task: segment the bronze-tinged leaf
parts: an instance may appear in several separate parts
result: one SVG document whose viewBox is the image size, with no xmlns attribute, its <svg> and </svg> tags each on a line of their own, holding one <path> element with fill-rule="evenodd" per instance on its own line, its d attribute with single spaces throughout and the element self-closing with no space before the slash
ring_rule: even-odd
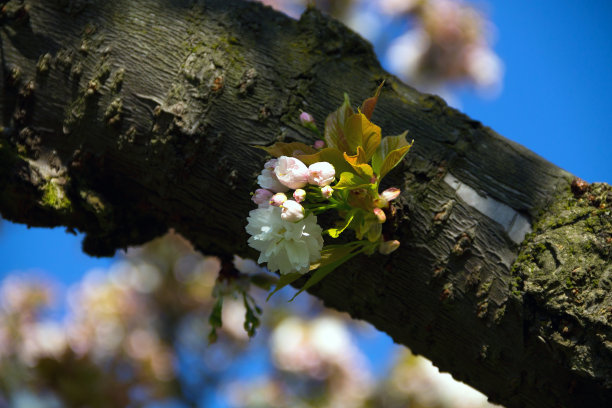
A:
<svg viewBox="0 0 612 408">
<path fill-rule="evenodd" d="M 344 129 L 347 142 L 349 149 L 343 151 L 353 155 L 357 150 L 358 147 L 362 146 L 363 139 L 362 120 L 363 115 L 360 113 L 354 114 L 346 118 Z"/>
<path fill-rule="evenodd" d="M 377 89 L 374 96 L 367 99 L 363 102 L 361 108 L 361 112 L 368 118 L 366 119 L 371 119 L 374 110 L 377 103 L 377 101 L 385 81 L 383 80 Z"/>
<path fill-rule="evenodd" d="M 324 138 L 327 146 L 338 149 L 343 152 L 345 151 L 349 151 L 349 146 L 345 134 L 344 128 L 346 120 L 349 116 L 354 114 L 354 112 L 350 105 L 348 94 L 344 93 L 344 102 L 338 109 L 327 117 L 325 123 Z"/>
<path fill-rule="evenodd" d="M 404 156 L 413 144 L 407 142 L 406 137 L 408 130 L 403 133 L 396 136 L 389 136 L 382 138 L 381 143 L 375 152 L 372 158 L 372 166 L 375 172 L 379 177 L 379 181 L 385 175 L 402 160 Z M 388 156 L 395 151 L 391 158 Z M 386 161 L 388 157 L 390 161 Z"/>
<path fill-rule="evenodd" d="M 306 155 L 313 154 L 317 152 L 313 147 L 300 142 L 293 142 L 289 143 L 281 142 L 277 142 L 270 146 L 254 146 L 266 151 L 271 155 L 275 157 L 285 156 L 296 157 L 300 155 Z"/>
<path fill-rule="evenodd" d="M 344 158 L 349 164 L 353 165 L 366 164 L 367 162 L 366 154 L 364 150 L 360 145 L 357 149 L 357 153 L 353 156 L 349 156 L 346 152 L 343 154 Z"/>
<path fill-rule="evenodd" d="M 345 161 L 349 163 L 352 168 L 354 173 L 365 180 L 370 180 L 370 184 L 374 175 L 373 168 L 362 158 L 365 158 L 365 153 L 361 147 L 358 147 L 358 153 L 354 156 L 349 156 L 344 152 L 344 157 Z"/>
<path fill-rule="evenodd" d="M 296 157 L 308 166 L 314 163 L 323 161 L 328 162 L 334 166 L 337 177 L 341 173 L 347 171 L 352 172 L 353 170 L 351 166 L 345 159 L 342 152 L 335 148 L 327 147 L 313 154 L 305 155 L 301 155 Z"/>
<path fill-rule="evenodd" d="M 381 142 L 381 128 L 373 123 L 363 114 L 361 114 L 362 126 L 362 145 L 366 155 L 366 162 L 370 160 L 373 156 L 376 150 Z"/>
</svg>

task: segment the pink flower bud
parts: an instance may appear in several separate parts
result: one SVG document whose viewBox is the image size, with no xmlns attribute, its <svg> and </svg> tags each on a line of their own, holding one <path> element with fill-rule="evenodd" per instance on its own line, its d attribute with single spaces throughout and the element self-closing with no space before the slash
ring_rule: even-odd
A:
<svg viewBox="0 0 612 408">
<path fill-rule="evenodd" d="M 314 123 L 314 117 L 310 114 L 306 112 L 302 112 L 299 117 L 300 121 L 303 126 L 306 126 Z"/>
<path fill-rule="evenodd" d="M 381 197 L 385 199 L 387 201 L 391 201 L 397 198 L 400 194 L 400 189 L 393 187 L 392 187 L 385 190 L 381 193 Z"/>
<path fill-rule="evenodd" d="M 334 166 L 327 162 L 318 162 L 311 165 L 308 167 L 309 173 L 308 182 L 313 185 L 324 186 L 331 184 L 333 182 L 335 175 L 335 171 Z"/>
<path fill-rule="evenodd" d="M 388 255 L 398 249 L 401 243 L 397 240 L 392 240 L 390 241 L 386 241 L 382 242 L 379 246 L 379 252 L 383 255 Z"/>
<path fill-rule="evenodd" d="M 306 191 L 302 189 L 296 189 L 293 194 L 293 196 L 294 200 L 298 203 L 300 203 L 305 199 L 306 195 Z"/>
<path fill-rule="evenodd" d="M 373 211 L 376 216 L 378 219 L 379 223 L 384 223 L 386 220 L 386 216 L 383 210 L 379 208 L 374 208 Z"/>
<path fill-rule="evenodd" d="M 269 202 L 269 204 L 277 207 L 281 207 L 284 202 L 288 200 L 287 196 L 283 193 L 275 193 L 271 198 Z"/>
<path fill-rule="evenodd" d="M 294 222 L 301 221 L 304 217 L 304 208 L 300 204 L 292 200 L 288 200 L 283 203 L 282 207 L 281 219 L 285 221 Z"/>
<path fill-rule="evenodd" d="M 321 149 L 325 147 L 325 142 L 322 140 L 316 140 L 313 145 L 314 148 L 318 150 L 319 149 Z"/>
<path fill-rule="evenodd" d="M 321 193 L 323 197 L 323 198 L 328 199 L 332 196 L 333 193 L 333 189 L 331 188 L 332 187 L 328 185 L 321 188 Z"/>
<path fill-rule="evenodd" d="M 305 164 L 299 160 L 292 157 L 282 156 L 278 159 L 278 163 L 274 171 L 280 183 L 292 189 L 297 189 L 305 186 L 308 182 L 309 171 Z"/>
<path fill-rule="evenodd" d="M 257 189 L 254 193 L 252 197 L 252 201 L 257 204 L 260 208 L 263 207 L 267 207 L 273 194 L 272 192 L 266 189 Z"/>
</svg>

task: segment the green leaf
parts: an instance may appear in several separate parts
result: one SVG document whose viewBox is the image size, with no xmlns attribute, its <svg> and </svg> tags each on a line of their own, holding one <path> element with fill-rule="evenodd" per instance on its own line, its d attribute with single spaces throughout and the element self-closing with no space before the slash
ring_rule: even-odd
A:
<svg viewBox="0 0 612 408">
<path fill-rule="evenodd" d="M 286 156 L 295 157 L 299 155 L 306 155 L 313 154 L 317 152 L 313 147 L 300 142 L 294 142 L 288 143 L 282 142 L 278 142 L 270 146 L 253 146 L 255 147 L 264 150 L 274 157 Z"/>
<path fill-rule="evenodd" d="M 308 166 L 312 164 L 317 162 L 324 161 L 328 162 L 334 166 L 337 177 L 341 173 L 347 171 L 353 171 L 351 164 L 347 163 L 341 151 L 335 148 L 327 147 L 313 154 L 301 155 L 296 157 Z"/>
<path fill-rule="evenodd" d="M 379 180 L 387 174 L 392 169 L 399 164 L 405 155 L 412 146 L 413 142 L 409 143 L 406 140 L 407 130 L 399 136 L 388 136 L 383 138 L 380 145 L 377 149 L 372 158 L 372 166 L 374 170 L 379 176 Z"/>
<path fill-rule="evenodd" d="M 354 173 L 361 178 L 368 181 L 370 184 L 374 174 L 372 167 L 368 164 L 365 163 L 357 164 L 366 156 L 363 150 L 360 146 L 356 155 L 354 156 L 349 156 L 344 152 L 344 157 L 345 161 L 349 163 Z"/>
<path fill-rule="evenodd" d="M 367 117 L 363 114 L 361 114 L 362 126 L 362 145 L 366 155 L 366 161 L 370 160 L 379 146 L 381 142 L 381 128 L 369 121 Z"/>
<path fill-rule="evenodd" d="M 264 273 L 257 274 L 251 275 L 249 277 L 251 282 L 256 286 L 265 290 L 270 290 L 271 286 L 277 282 L 278 278 L 270 274 Z"/>
<path fill-rule="evenodd" d="M 222 314 L 223 298 L 222 296 L 218 298 L 213 306 L 209 319 L 209 323 L 211 327 L 208 337 L 209 344 L 215 343 L 218 337 L 216 332 L 217 328 L 222 327 Z"/>
<path fill-rule="evenodd" d="M 347 117 L 354 114 L 354 112 L 350 105 L 348 94 L 344 93 L 344 102 L 338 109 L 327 117 L 325 123 L 324 138 L 327 146 L 338 149 L 342 152 L 349 151 L 349 146 L 344 131 L 345 122 Z"/>
<path fill-rule="evenodd" d="M 365 179 L 352 172 L 344 172 L 340 174 L 340 179 L 338 182 L 333 188 L 336 189 L 347 189 L 368 188 L 371 184 L 371 179 Z"/>
<path fill-rule="evenodd" d="M 339 235 L 349 226 L 358 210 L 357 209 L 353 209 L 347 213 L 345 217 L 345 223 L 343 227 L 341 228 L 331 228 L 327 230 L 328 234 L 333 238 L 338 238 Z M 322 252 L 322 256 L 323 258 L 323 254 Z"/>
<path fill-rule="evenodd" d="M 362 138 L 363 134 L 362 125 L 362 114 L 358 113 L 359 114 L 354 114 L 347 117 L 344 125 L 345 135 L 347 142 L 349 148 L 345 152 L 352 154 L 356 152 L 358 147 L 362 146 Z"/>
<path fill-rule="evenodd" d="M 289 301 L 293 301 L 299 294 L 308 289 L 319 282 L 330 273 L 342 264 L 361 252 L 362 247 L 357 247 L 353 246 L 348 248 L 348 253 L 336 260 L 331 262 L 326 265 L 321 267 L 316 270 L 304 285 Z M 355 251 L 356 247 L 359 249 Z"/>
<path fill-rule="evenodd" d="M 266 300 L 267 302 L 271 297 L 271 296 L 281 289 L 303 276 L 303 274 L 295 272 L 296 273 L 292 273 L 286 274 L 281 276 L 277 283 L 275 288 L 268 296 Z"/>
<path fill-rule="evenodd" d="M 251 339 L 256 333 L 256 329 L 260 326 L 260 320 L 257 314 L 261 314 L 261 309 L 256 305 L 254 301 L 247 293 L 243 292 L 243 301 L 245 308 L 245 319 L 243 327 Z M 253 303 L 253 307 L 251 307 L 249 300 Z"/>
<path fill-rule="evenodd" d="M 369 119 L 371 119 L 374 110 L 379 96 L 382 88 L 385 82 L 384 80 L 383 80 L 377 89 L 374 96 L 367 99 L 363 102 L 361 108 L 361 112 Z"/>
</svg>

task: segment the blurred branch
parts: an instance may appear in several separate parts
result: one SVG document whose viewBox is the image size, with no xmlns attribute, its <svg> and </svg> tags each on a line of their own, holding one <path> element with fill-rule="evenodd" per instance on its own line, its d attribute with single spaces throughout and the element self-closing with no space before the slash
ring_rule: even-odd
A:
<svg viewBox="0 0 612 408">
<path fill-rule="evenodd" d="M 259 4 L 216 0 L 205 2 L 150 0 L 103 2 L 2 1 L 1 30 L 2 66 L 0 164 L 0 210 L 6 219 L 38 226 L 63 226 L 85 232 L 84 251 L 97 256 L 112 255 L 116 249 L 145 242 L 173 227 L 207 255 L 249 254 L 244 228 L 256 175 L 266 158 L 250 146 L 280 139 L 313 142 L 297 119 L 302 108 L 321 121 L 349 93 L 354 101 L 366 98 L 384 78 L 386 83 L 373 119 L 390 135 L 409 129 L 416 146 L 389 184 L 403 187 L 403 210 L 396 229 L 403 246 L 389 258 L 362 258 L 335 272 L 310 291 L 333 307 L 370 322 L 396 339 L 506 406 L 604 406 L 612 390 L 611 309 L 609 265 L 610 213 L 612 198 L 605 186 L 583 186 L 570 193 L 571 175 L 449 107 L 440 98 L 416 92 L 382 70 L 369 44 L 340 24 L 311 9 L 296 22 Z M 519 244 L 530 227 L 535 231 L 520 248 Z"/>
</svg>

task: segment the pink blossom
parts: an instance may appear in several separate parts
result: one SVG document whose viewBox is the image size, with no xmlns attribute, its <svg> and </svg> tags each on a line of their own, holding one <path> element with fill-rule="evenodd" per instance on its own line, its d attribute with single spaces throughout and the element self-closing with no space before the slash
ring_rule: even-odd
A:
<svg viewBox="0 0 612 408">
<path fill-rule="evenodd" d="M 287 196 L 283 193 L 275 193 L 271 198 L 269 202 L 269 204 L 277 207 L 281 207 L 285 201 L 286 202 L 288 200 Z"/>
<path fill-rule="evenodd" d="M 331 186 L 328 185 L 321 188 L 321 193 L 323 197 L 323 198 L 328 199 L 332 196 L 333 192 L 333 190 Z"/>
<path fill-rule="evenodd" d="M 323 149 L 321 148 L 325 147 L 325 142 L 322 140 L 316 140 L 314 143 L 313 147 L 316 149 Z"/>
<path fill-rule="evenodd" d="M 334 166 L 327 162 L 317 162 L 310 165 L 308 169 L 309 171 L 308 182 L 313 185 L 324 186 L 331 184 L 333 182 L 335 175 L 335 171 Z"/>
<path fill-rule="evenodd" d="M 258 175 L 257 181 L 260 187 L 269 190 L 273 192 L 283 192 L 288 190 L 287 186 L 280 183 L 274 171 L 275 167 L 279 164 L 277 159 L 271 159 L 264 164 L 264 168 L 259 176 Z"/>
<path fill-rule="evenodd" d="M 397 198 L 400 194 L 400 189 L 393 187 L 392 187 L 385 190 L 381 193 L 382 198 L 383 198 L 387 201 L 391 201 Z"/>
<path fill-rule="evenodd" d="M 264 165 L 264 169 L 270 169 L 274 170 L 278 163 L 278 160 L 276 159 L 269 159 Z"/>
<path fill-rule="evenodd" d="M 274 193 L 269 190 L 265 189 L 257 189 L 253 195 L 252 197 L 252 201 L 257 204 L 260 208 L 263 207 L 267 207 L 269 204 L 270 199 Z"/>
<path fill-rule="evenodd" d="M 374 208 L 373 211 L 377 218 L 379 222 L 380 223 L 384 223 L 386 220 L 386 216 L 383 210 L 379 208 Z"/>
<path fill-rule="evenodd" d="M 304 187 L 308 183 L 309 171 L 305 164 L 299 160 L 292 157 L 282 156 L 278 159 L 278 163 L 274 171 L 279 182 L 292 189 L 296 189 Z"/>
<path fill-rule="evenodd" d="M 303 126 L 307 126 L 308 125 L 314 123 L 314 117 L 310 114 L 306 112 L 302 112 L 299 117 L 300 121 Z"/>
<path fill-rule="evenodd" d="M 304 217 L 304 208 L 300 204 L 292 200 L 288 200 L 283 203 L 282 208 L 281 219 L 285 221 L 296 222 L 302 220 Z"/>
<path fill-rule="evenodd" d="M 296 189 L 293 194 L 293 196 L 294 200 L 298 203 L 300 203 L 305 199 L 306 195 L 306 191 L 302 189 Z"/>
</svg>

